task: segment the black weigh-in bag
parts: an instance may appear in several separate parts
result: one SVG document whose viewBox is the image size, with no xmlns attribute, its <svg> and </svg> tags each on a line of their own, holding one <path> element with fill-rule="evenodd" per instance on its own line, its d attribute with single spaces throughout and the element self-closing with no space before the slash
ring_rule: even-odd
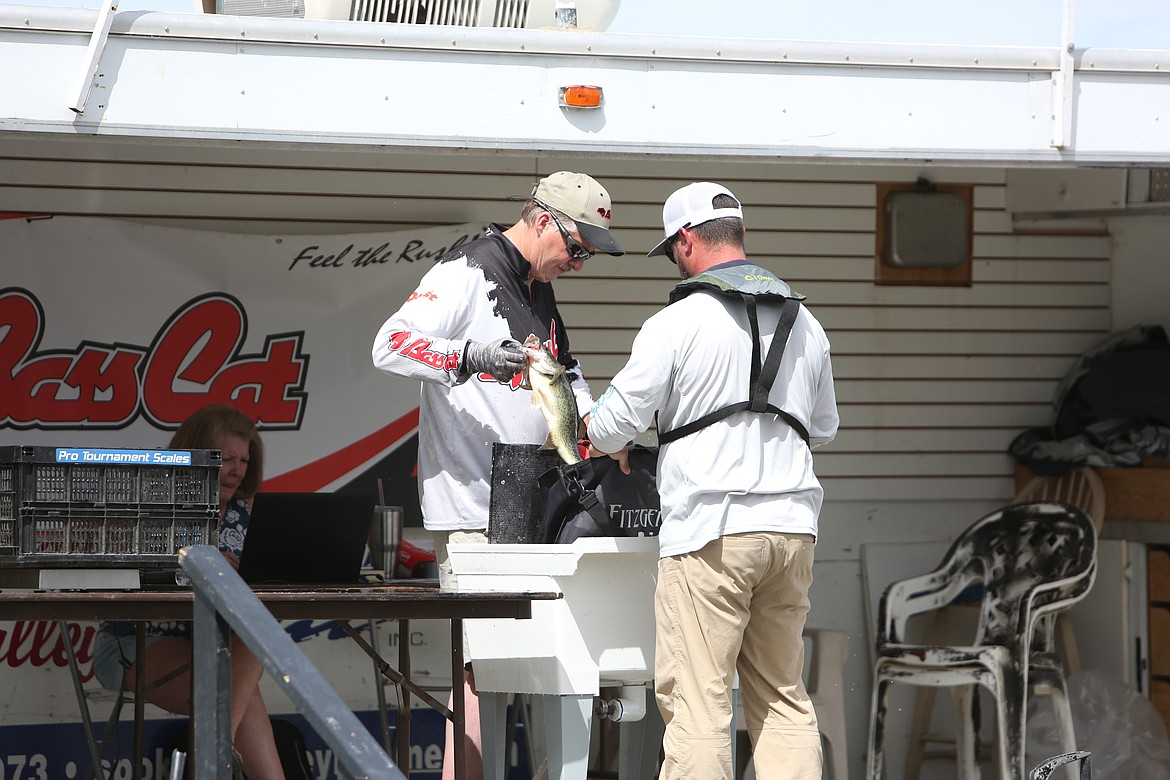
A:
<svg viewBox="0 0 1170 780">
<path fill-rule="evenodd" d="M 608 457 L 588 459 L 576 464 L 564 464 L 548 470 L 540 476 L 541 487 L 546 491 L 544 537 L 545 543 L 569 543 L 580 537 L 617 536 L 656 536 L 661 520 L 659 497 L 656 484 L 657 449 L 638 445 L 629 448 L 631 475 L 623 474 L 616 460 Z"/>
</svg>

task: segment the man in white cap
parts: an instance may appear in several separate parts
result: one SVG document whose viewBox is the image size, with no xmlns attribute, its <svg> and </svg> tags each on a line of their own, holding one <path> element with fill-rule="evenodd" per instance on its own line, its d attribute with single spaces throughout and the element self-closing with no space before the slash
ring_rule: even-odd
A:
<svg viewBox="0 0 1170 780">
<path fill-rule="evenodd" d="M 823 490 L 813 471 L 811 448 L 829 442 L 839 428 L 828 341 L 823 328 L 801 303 L 803 298 L 770 271 L 745 260 L 743 212 L 740 202 L 722 185 L 698 181 L 673 192 L 663 208 L 664 238 L 648 254 L 668 256 L 684 280 L 671 294 L 670 305 L 646 321 L 635 340 L 629 361 L 592 408 L 587 429 L 592 448 L 621 460 L 625 446 L 657 420 L 660 447 L 657 478 L 661 501 L 660 560 L 655 600 L 656 636 L 655 685 L 658 705 L 666 725 L 661 780 L 731 780 L 732 682 L 737 671 L 758 778 L 820 779 L 823 759 L 815 714 L 802 681 L 803 632 Z"/>
<path fill-rule="evenodd" d="M 512 199 L 525 201 L 519 220 L 509 228 L 493 223 L 484 236 L 443 255 L 401 307 L 385 322 L 373 342 L 373 365 L 389 374 L 421 380 L 418 472 L 420 500 L 425 527 L 433 532 L 442 588 L 455 587 L 447 554 L 448 543 L 486 543 L 493 443 L 542 444 L 550 432 L 539 408 L 531 404 L 531 391 L 519 387 L 526 356 L 519 342 L 536 333 L 566 370 L 581 414 L 593 400 L 578 363 L 573 357 L 550 282 L 571 270 L 580 271 L 585 261 L 599 251 L 617 257 L 624 252 L 610 233 L 611 201 L 609 194 L 589 175 L 561 170 L 540 180 L 529 195 Z M 469 674 L 466 689 L 468 779 L 482 778 L 478 709 Z M 453 761 L 444 761 L 444 780 L 453 777 Z M 448 728 L 448 757 L 452 753 Z"/>
</svg>

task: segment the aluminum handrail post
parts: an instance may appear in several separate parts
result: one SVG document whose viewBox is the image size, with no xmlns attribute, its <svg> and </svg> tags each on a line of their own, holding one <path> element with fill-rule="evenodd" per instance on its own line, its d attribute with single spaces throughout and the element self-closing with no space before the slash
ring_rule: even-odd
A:
<svg viewBox="0 0 1170 780">
<path fill-rule="evenodd" d="M 232 743 L 230 730 L 231 714 L 231 696 L 230 635 L 227 622 L 218 614 L 214 604 L 207 594 L 196 588 L 193 609 L 193 642 L 192 695 L 194 775 L 197 780 L 231 780 Z"/>
<path fill-rule="evenodd" d="M 260 660 L 265 670 L 280 687 L 317 733 L 328 745 L 352 777 L 405 780 L 405 776 L 393 763 L 379 744 L 299 648 L 267 608 L 216 548 L 204 545 L 185 548 L 179 553 L 179 565 L 190 575 L 196 596 L 196 618 L 195 635 L 197 659 L 209 665 L 211 660 L 199 659 L 201 626 L 198 621 L 201 602 L 206 601 L 209 606 Z M 214 652 L 214 639 L 204 639 Z M 204 625 L 202 633 L 209 633 Z"/>
</svg>

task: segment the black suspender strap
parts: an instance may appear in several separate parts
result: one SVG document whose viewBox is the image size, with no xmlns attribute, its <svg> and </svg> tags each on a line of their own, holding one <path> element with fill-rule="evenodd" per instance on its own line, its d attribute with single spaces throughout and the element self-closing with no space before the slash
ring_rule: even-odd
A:
<svg viewBox="0 0 1170 780">
<path fill-rule="evenodd" d="M 748 410 L 759 413 L 773 413 L 785 420 L 808 445 L 810 441 L 807 429 L 797 418 L 767 402 L 770 391 L 775 381 L 787 341 L 799 311 L 799 301 L 791 298 L 785 299 L 781 313 L 768 354 L 761 365 L 760 357 L 761 345 L 755 296 L 743 294 L 751 327 L 753 344 L 750 379 L 751 387 L 751 400 L 730 405 L 703 416 L 691 422 L 667 432 L 658 432 L 658 445 L 669 443 L 690 434 L 741 411 Z"/>
<path fill-rule="evenodd" d="M 752 351 L 750 368 L 749 383 L 753 400 L 755 396 L 760 376 L 761 352 L 762 346 L 760 336 L 756 300 L 755 296 L 740 293 L 745 303 L 751 332 L 752 344 Z M 764 390 L 765 400 L 768 391 Z M 783 343 L 779 351 L 783 352 Z M 775 349 L 775 341 L 771 350 Z"/>
<path fill-rule="evenodd" d="M 751 410 L 759 412 L 766 409 L 768 396 L 775 381 L 784 351 L 799 310 L 799 303 L 792 299 L 785 299 L 780 318 L 768 353 L 757 381 L 753 383 Z M 758 348 L 753 351 L 753 367 L 758 352 Z M 758 332 L 758 323 L 754 330 Z M 806 433 L 803 438 L 808 438 Z"/>
</svg>

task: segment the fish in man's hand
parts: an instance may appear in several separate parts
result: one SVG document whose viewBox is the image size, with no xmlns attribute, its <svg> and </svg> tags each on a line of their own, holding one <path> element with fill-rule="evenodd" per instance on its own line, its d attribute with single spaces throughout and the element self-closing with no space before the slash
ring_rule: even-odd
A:
<svg viewBox="0 0 1170 780">
<path fill-rule="evenodd" d="M 523 345 L 526 358 L 523 381 L 523 385 L 532 389 L 532 404 L 539 406 L 549 428 L 549 435 L 541 449 L 554 449 L 566 463 L 573 464 L 582 460 L 577 446 L 582 434 L 583 425 L 577 411 L 576 401 L 564 368 L 535 334 L 529 334 Z"/>
</svg>

